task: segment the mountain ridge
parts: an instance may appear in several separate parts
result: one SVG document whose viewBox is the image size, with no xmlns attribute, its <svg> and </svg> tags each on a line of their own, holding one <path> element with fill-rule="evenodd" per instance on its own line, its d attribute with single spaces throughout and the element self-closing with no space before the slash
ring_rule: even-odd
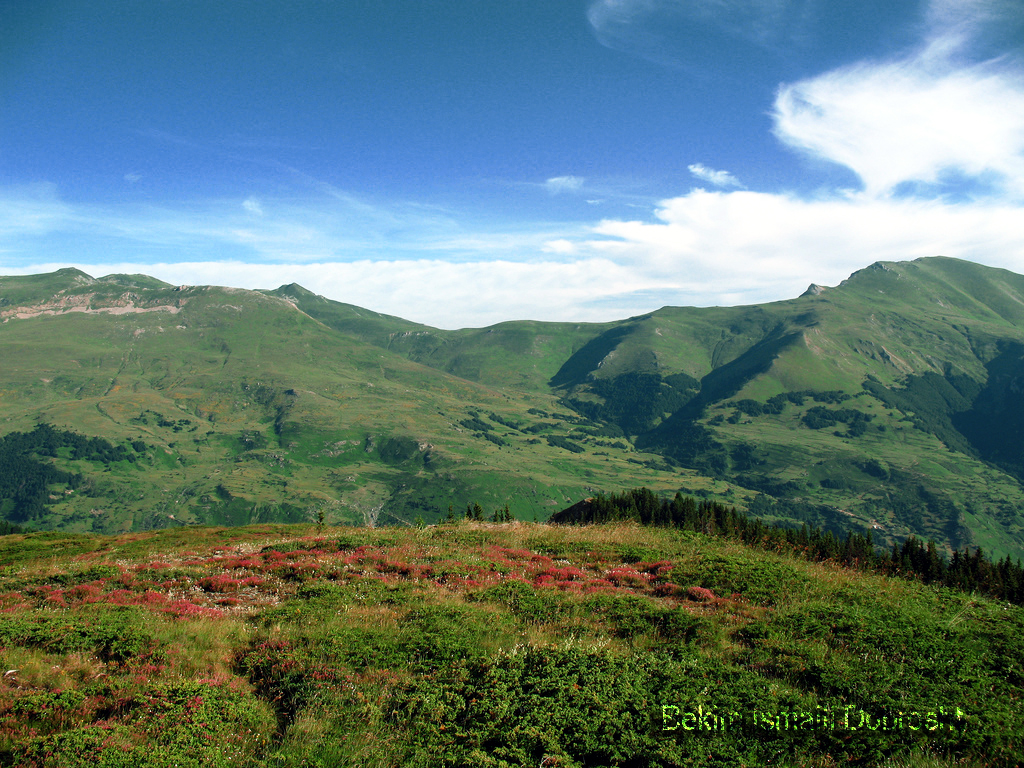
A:
<svg viewBox="0 0 1024 768">
<path fill-rule="evenodd" d="M 473 501 L 473 489 L 500 507 L 501 495 L 547 484 L 539 507 L 519 503 L 516 514 L 528 516 L 595 490 L 610 491 L 639 484 L 629 468 L 644 467 L 650 484 L 664 491 L 700 492 L 777 519 L 812 522 L 833 529 L 873 530 L 884 544 L 913 534 L 952 549 L 979 544 L 997 554 L 1024 553 L 1024 522 L 1019 514 L 1024 457 L 1013 441 L 1015 389 L 1024 379 L 1024 276 L 940 256 L 907 262 L 875 262 L 834 286 L 777 302 L 739 307 L 665 307 L 623 320 L 600 323 L 505 322 L 486 327 L 447 331 L 324 298 L 294 283 L 263 291 L 170 285 L 140 276 L 112 275 L 96 279 L 75 270 L 0 280 L 0 310 L 9 314 L 0 329 L 9 345 L 30 331 L 10 324 L 45 321 L 106 347 L 98 368 L 109 367 L 106 386 L 89 390 L 99 411 L 124 388 L 118 376 L 195 420 L 217 412 L 211 392 L 253 401 L 243 386 L 272 389 L 255 420 L 231 413 L 270 446 L 242 452 L 246 466 L 277 450 L 283 462 L 316 463 L 325 446 L 343 440 L 356 466 L 355 443 L 382 468 L 360 467 L 353 488 L 323 493 L 323 503 L 353 512 L 345 494 L 377 489 L 360 503 L 394 521 L 435 520 L 447 510 L 430 486 L 438 483 L 438 461 L 456 475 L 486 464 L 499 481 L 451 481 L 463 489 L 446 495 L 453 507 Z M 0 407 L 0 417 L 20 426 L 63 412 L 78 414 L 66 424 L 94 430 L 113 426 L 81 415 L 81 391 L 41 387 L 32 384 L 44 400 L 21 397 L 22 411 Z M 151 349 L 192 394 L 165 396 L 164 382 L 131 367 Z M 273 471 L 250 465 L 251 483 L 227 494 L 258 504 Z M 324 399 L 324 391 L 352 388 L 377 395 L 378 406 L 360 408 L 351 395 Z M 433 470 L 420 451 L 379 449 L 391 439 L 402 445 L 432 445 Z M 314 505 L 317 472 L 308 464 L 300 497 Z M 10 314 L 33 303 L 55 313 L 30 321 Z M 185 353 L 166 335 L 173 329 L 203 353 Z M 50 357 L 77 371 L 79 358 L 52 348 Z M 66 325 L 74 314 L 112 326 Z M 212 427 L 225 461 L 232 455 L 218 427 Z M 156 321 L 174 309 L 175 329 Z M 130 437 L 124 417 L 114 432 Z M 279 505 L 289 492 L 271 494 Z"/>
</svg>

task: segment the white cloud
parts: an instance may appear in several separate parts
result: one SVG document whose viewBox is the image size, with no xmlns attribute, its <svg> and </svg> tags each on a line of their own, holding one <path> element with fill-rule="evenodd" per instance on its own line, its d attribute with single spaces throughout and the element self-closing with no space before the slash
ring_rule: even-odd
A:
<svg viewBox="0 0 1024 768">
<path fill-rule="evenodd" d="M 717 187 L 744 187 L 730 172 L 717 170 L 705 167 L 703 164 L 698 163 L 687 166 L 692 175 Z"/>
<path fill-rule="evenodd" d="M 263 209 L 258 199 L 250 197 L 244 201 L 242 205 L 245 210 L 258 216 L 263 216 Z"/>
<path fill-rule="evenodd" d="M 862 62 L 781 87 L 774 102 L 775 133 L 780 140 L 803 152 L 851 168 L 862 180 L 866 191 L 874 196 L 890 194 L 902 184 L 930 185 L 935 192 L 952 180 L 962 187 L 981 186 L 987 194 L 1005 194 L 1024 199 L 1024 73 L 1007 57 L 971 62 L 977 48 L 980 30 L 991 30 L 999 21 L 1010 27 L 1021 25 L 1021 6 L 995 0 L 932 0 L 926 12 L 927 36 L 916 51 L 893 60 Z"/>
<path fill-rule="evenodd" d="M 955 173 L 973 177 L 988 176 L 1007 192 L 1024 196 L 1024 81 L 984 66 L 943 72 L 922 57 L 895 63 L 860 65 L 840 70 L 781 88 L 775 103 L 776 135 L 788 145 L 848 167 L 860 176 L 869 194 L 887 194 L 902 182 L 940 183 L 946 174 Z"/>
<path fill-rule="evenodd" d="M 811 282 L 835 285 L 854 271 L 878 260 L 898 261 L 943 254 L 1024 272 L 1024 217 L 1013 204 L 948 205 L 940 201 L 876 199 L 863 194 L 828 200 L 803 200 L 790 196 L 743 191 L 727 192 L 698 191 L 663 202 L 657 213 L 658 222 L 604 221 L 594 229 L 603 239 L 590 239 L 580 251 L 598 255 L 676 286 L 677 303 L 708 304 L 757 303 L 796 296 Z"/>
<path fill-rule="evenodd" d="M 648 312 L 662 305 L 748 304 L 795 297 L 811 282 L 833 285 L 871 262 L 946 254 L 1024 273 L 1024 218 L 1017 204 L 993 201 L 953 205 L 940 200 L 895 199 L 860 193 L 815 200 L 751 191 L 697 191 L 661 202 L 652 221 L 605 220 L 589 228 L 546 224 L 509 231 L 496 226 L 467 232 L 451 223 L 449 212 L 441 220 L 396 207 L 379 215 L 397 234 L 365 232 L 379 216 L 362 209 L 351 219 L 331 202 L 261 200 L 262 217 L 252 217 L 238 200 L 160 209 L 135 209 L 73 206 L 59 201 L 48 187 L 29 192 L 0 194 L 0 273 L 28 274 L 74 265 L 95 276 L 120 271 L 151 274 L 172 283 L 200 283 L 267 288 L 294 282 L 334 299 L 441 327 L 479 326 L 510 319 L 605 321 Z"/>
<path fill-rule="evenodd" d="M 562 238 L 544 243 L 541 250 L 546 253 L 563 254 L 571 254 L 576 252 L 577 248 L 576 244 L 566 239 Z"/>
<path fill-rule="evenodd" d="M 545 187 L 553 194 L 569 192 L 577 192 L 583 187 L 584 179 L 580 177 L 569 175 L 549 178 L 545 183 Z"/>
</svg>

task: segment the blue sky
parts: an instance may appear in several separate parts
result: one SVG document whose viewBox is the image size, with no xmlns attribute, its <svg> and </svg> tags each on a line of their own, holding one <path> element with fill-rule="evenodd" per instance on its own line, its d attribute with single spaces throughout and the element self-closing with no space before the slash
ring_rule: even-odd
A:
<svg viewBox="0 0 1024 768">
<path fill-rule="evenodd" d="M 139 271 L 174 282 L 270 287 L 295 281 L 325 296 L 442 327 L 478 326 L 509 319 L 607 321 L 670 305 L 744 304 L 794 297 L 810 283 L 833 284 L 876 260 L 901 260 L 941 254 L 1024 272 L 1024 7 L 1019 0 L 575 0 L 551 1 L 427 0 L 10 0 L 0 9 L 0 274 L 25 274 L 74 265 L 93 275 Z"/>
</svg>

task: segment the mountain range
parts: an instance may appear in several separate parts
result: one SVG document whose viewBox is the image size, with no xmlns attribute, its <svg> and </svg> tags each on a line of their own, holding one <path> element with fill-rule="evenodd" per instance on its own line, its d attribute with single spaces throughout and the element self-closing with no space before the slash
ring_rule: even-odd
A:
<svg viewBox="0 0 1024 768">
<path fill-rule="evenodd" d="M 0 480 L 0 516 L 12 524 L 38 529 L 112 533 L 205 523 L 295 522 L 429 524 L 478 503 L 487 515 L 506 506 L 519 519 L 538 520 L 589 495 L 636 487 L 713 498 L 773 522 L 866 532 L 882 547 L 915 535 L 948 551 L 970 545 L 996 556 L 1024 556 L 1024 445 L 1024 276 L 971 263 L 939 257 L 868 266 L 834 287 L 812 286 L 799 298 L 746 307 L 670 307 L 611 323 L 506 322 L 480 329 L 442 330 L 323 298 L 295 284 L 265 291 L 167 284 L 143 275 L 90 276 L 71 268 L 44 275 L 0 278 L 0 456 L 8 480 Z"/>
</svg>

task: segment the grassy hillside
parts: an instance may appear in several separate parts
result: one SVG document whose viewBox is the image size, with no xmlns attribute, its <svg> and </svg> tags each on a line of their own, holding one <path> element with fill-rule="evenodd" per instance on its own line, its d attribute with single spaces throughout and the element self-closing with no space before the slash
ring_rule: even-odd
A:
<svg viewBox="0 0 1024 768">
<path fill-rule="evenodd" d="M 2 280 L 0 345 L 11 364 L 0 368 L 0 424 L 4 435 L 28 434 L 40 423 L 125 448 L 131 461 L 35 450 L 9 457 L 11 461 L 45 463 L 81 481 L 49 483 L 45 508 L 28 517 L 0 504 L 10 522 L 40 528 L 111 533 L 199 523 L 238 524 L 310 520 L 323 513 L 329 523 L 432 522 L 473 502 L 490 512 L 508 502 L 520 519 L 540 519 L 594 487 L 627 487 L 641 481 L 665 490 L 713 488 L 713 481 L 669 469 L 659 457 L 639 454 L 628 443 L 602 438 L 549 394 L 495 389 L 444 373 L 337 332 L 299 311 L 288 301 L 256 292 L 206 287 L 139 286 L 140 280 L 119 275 L 96 280 L 66 270 L 51 276 Z"/>
<path fill-rule="evenodd" d="M 562 527 L 526 524 L 494 525 L 462 523 L 417 529 L 260 526 L 159 531 L 111 537 L 49 533 L 0 537 L 0 591 L 5 618 L 0 627 L 0 651 L 6 671 L 0 683 L 0 764 L 24 766 L 564 766 L 714 766 L 763 765 L 1010 766 L 1022 761 L 1024 616 L 1020 608 L 949 590 L 768 554 L 704 535 L 629 525 Z"/>
<path fill-rule="evenodd" d="M 740 503 L 761 492 L 783 516 L 798 508 L 814 522 L 836 529 L 871 530 L 887 546 L 912 534 L 934 539 L 949 551 L 972 543 L 1001 554 L 1024 555 L 1023 450 L 1019 441 L 1021 404 L 1016 383 L 1024 376 L 1024 277 L 949 258 L 871 265 L 834 288 L 812 290 L 798 299 L 748 307 L 704 308 L 667 307 L 647 315 L 601 325 L 506 323 L 490 328 L 455 331 L 355 323 L 339 309 L 329 318 L 326 300 L 299 297 L 298 305 L 342 330 L 423 363 L 480 382 L 555 395 L 576 412 L 615 431 L 639 447 L 744 489 Z M 845 401 L 813 399 L 824 392 L 850 396 Z"/>
<path fill-rule="evenodd" d="M 138 275 L 95 279 L 74 270 L 23 278 L 0 278 L 0 343 L 19 364 L 0 373 L 0 425 L 24 433 L 41 421 L 125 444 L 142 441 L 148 448 L 132 468 L 54 460 L 59 470 L 91 476 L 92 501 L 54 486 L 52 512 L 38 526 L 111 532 L 190 522 L 229 523 L 308 519 L 324 511 L 330 521 L 431 522 L 475 502 L 490 512 L 509 500 L 519 519 L 538 519 L 595 488 L 614 490 L 645 484 L 662 491 L 699 492 L 773 518 L 872 533 L 885 548 L 912 535 L 935 540 L 945 552 L 979 545 L 994 555 L 1024 556 L 1024 446 L 1018 438 L 1024 422 L 1024 277 L 948 258 L 871 265 L 834 288 L 817 289 L 795 299 L 750 307 L 670 308 L 607 324 L 512 322 L 479 329 L 444 331 L 325 299 L 295 284 L 264 292 L 169 286 Z"/>
<path fill-rule="evenodd" d="M 291 301 L 302 311 L 333 329 L 439 370 L 480 383 L 505 389 L 548 392 L 548 383 L 567 359 L 596 335 L 616 324 L 577 324 L 525 321 L 507 322 L 484 328 L 448 331 L 414 323 L 323 298 L 293 283 L 266 293 Z"/>
</svg>

